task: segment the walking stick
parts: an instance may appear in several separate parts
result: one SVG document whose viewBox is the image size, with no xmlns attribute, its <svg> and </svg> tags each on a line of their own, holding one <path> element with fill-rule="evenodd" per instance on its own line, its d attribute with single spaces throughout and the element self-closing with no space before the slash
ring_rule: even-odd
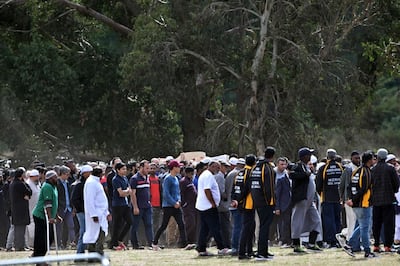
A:
<svg viewBox="0 0 400 266">
<path fill-rule="evenodd" d="M 47 255 L 50 255 L 50 244 L 49 229 L 49 220 L 46 210 L 46 208 L 44 208 L 45 217 L 46 223 L 46 229 L 47 251 Z"/>
</svg>

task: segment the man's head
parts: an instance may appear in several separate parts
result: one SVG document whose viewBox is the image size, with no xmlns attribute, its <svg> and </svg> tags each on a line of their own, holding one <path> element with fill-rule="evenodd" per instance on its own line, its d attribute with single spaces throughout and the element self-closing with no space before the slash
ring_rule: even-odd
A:
<svg viewBox="0 0 400 266">
<path fill-rule="evenodd" d="M 40 175 L 38 170 L 34 169 L 30 171 L 29 179 L 33 181 L 33 182 L 37 182 L 39 179 L 39 175 Z"/>
<path fill-rule="evenodd" d="M 139 171 L 142 176 L 147 176 L 148 172 L 149 174 L 150 168 L 149 161 L 145 160 L 142 160 L 139 164 Z"/>
<path fill-rule="evenodd" d="M 98 166 L 97 166 L 93 168 L 92 175 L 97 177 L 101 177 L 103 174 L 104 173 L 103 168 L 102 168 Z"/>
<path fill-rule="evenodd" d="M 147 172 L 151 175 L 155 175 L 157 169 L 157 165 L 154 163 L 150 163 L 149 166 L 149 172 Z"/>
<path fill-rule="evenodd" d="M 302 162 L 307 164 L 310 160 L 311 156 L 314 151 L 314 150 L 307 147 L 303 147 L 298 150 L 298 156 L 299 158 Z"/>
<path fill-rule="evenodd" d="M 351 154 L 351 161 L 354 165 L 359 166 L 360 166 L 360 155 L 358 151 L 353 151 Z"/>
<path fill-rule="evenodd" d="M 18 167 L 15 171 L 15 175 L 14 178 L 17 179 L 23 179 L 25 175 L 26 170 L 24 170 L 26 169 L 22 167 Z"/>
<path fill-rule="evenodd" d="M 378 149 L 377 153 L 377 157 L 378 161 L 385 161 L 387 157 L 388 153 L 389 152 L 385 149 L 383 148 L 379 148 L 381 149 Z"/>
<path fill-rule="evenodd" d="M 397 160 L 395 155 L 393 154 L 388 154 L 388 155 L 385 161 L 390 164 L 394 166 L 398 165 L 397 164 Z"/>
<path fill-rule="evenodd" d="M 192 179 L 194 175 L 194 168 L 192 166 L 189 166 L 185 167 L 185 172 L 184 170 L 185 176 L 186 177 L 190 179 Z"/>
<path fill-rule="evenodd" d="M 178 175 L 176 174 L 180 173 L 180 169 L 182 165 L 177 161 L 176 160 L 172 160 L 168 163 L 168 167 L 170 171 L 170 174 L 173 176 Z"/>
<path fill-rule="evenodd" d="M 217 161 L 211 161 L 209 164 L 208 169 L 211 173 L 215 175 L 216 174 L 220 171 L 220 167 L 221 167 L 220 163 Z"/>
<path fill-rule="evenodd" d="M 337 153 L 335 149 L 329 148 L 331 149 L 327 149 L 326 156 L 328 160 L 335 160 L 336 158 Z"/>
<path fill-rule="evenodd" d="M 60 175 L 60 179 L 64 180 L 64 181 L 68 179 L 70 174 L 70 168 L 66 166 L 62 165 L 64 166 L 60 166 L 58 170 Z"/>
<path fill-rule="evenodd" d="M 119 157 L 114 157 L 111 161 L 112 168 L 115 169 L 115 167 L 117 164 L 122 162 L 121 158 Z"/>
<path fill-rule="evenodd" d="M 53 185 L 56 185 L 57 183 L 57 173 L 53 170 L 51 170 L 46 172 L 45 177 L 46 181 Z"/>
<path fill-rule="evenodd" d="M 288 164 L 288 159 L 285 157 L 280 157 L 279 159 L 278 157 L 277 164 L 277 169 L 279 173 L 280 173 L 284 172 L 287 168 Z"/>
<path fill-rule="evenodd" d="M 77 171 L 76 166 L 74 160 L 71 159 L 66 161 L 65 160 L 64 165 L 67 166 L 70 170 L 70 172 L 75 173 L 76 173 L 76 169 Z"/>
<path fill-rule="evenodd" d="M 85 165 L 83 166 L 82 167 L 80 171 L 81 175 L 84 179 L 87 179 L 91 174 L 93 170 L 93 168 L 89 165 Z"/>
<path fill-rule="evenodd" d="M 274 147 L 270 146 L 266 147 L 264 155 L 265 159 L 269 161 L 272 160 L 275 154 L 276 150 Z"/>
<path fill-rule="evenodd" d="M 253 166 L 256 164 L 256 160 L 257 160 L 256 156 L 253 154 L 249 154 L 245 156 L 245 165 L 252 167 Z"/>
<path fill-rule="evenodd" d="M 367 151 L 362 154 L 362 164 L 368 167 L 371 167 L 374 163 L 374 157 L 375 157 L 373 152 L 371 151 Z"/>
</svg>

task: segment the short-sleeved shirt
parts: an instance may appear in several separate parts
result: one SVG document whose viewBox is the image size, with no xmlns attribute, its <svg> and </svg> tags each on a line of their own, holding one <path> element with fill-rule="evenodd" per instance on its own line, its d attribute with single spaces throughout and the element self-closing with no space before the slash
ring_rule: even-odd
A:
<svg viewBox="0 0 400 266">
<path fill-rule="evenodd" d="M 37 217 L 42 219 L 46 219 L 45 214 L 44 208 L 51 207 L 52 209 L 51 214 L 51 218 L 56 218 L 58 206 L 58 195 L 57 186 L 54 186 L 47 182 L 45 182 L 40 191 L 38 202 L 34 210 L 33 211 L 33 215 Z"/>
<path fill-rule="evenodd" d="M 112 206 L 127 206 L 128 204 L 128 202 L 127 197 L 120 197 L 118 190 L 120 187 L 122 190 L 126 190 L 127 189 L 129 185 L 127 177 L 122 177 L 118 175 L 116 175 L 112 180 L 113 191 L 112 202 Z"/>
<path fill-rule="evenodd" d="M 149 208 L 151 207 L 150 198 L 150 185 L 149 181 L 147 177 L 143 176 L 138 172 L 131 178 L 130 183 L 131 189 L 135 189 L 136 191 L 136 196 L 138 208 Z"/>
<path fill-rule="evenodd" d="M 205 193 L 205 189 L 210 189 L 212 196 L 217 207 L 218 207 L 220 202 L 220 197 L 221 199 L 219 188 L 214 176 L 209 170 L 205 170 L 200 176 L 198 180 L 198 194 L 196 204 L 196 209 L 201 210 L 199 211 L 204 211 L 212 208 L 211 202 L 208 199 Z"/>
</svg>

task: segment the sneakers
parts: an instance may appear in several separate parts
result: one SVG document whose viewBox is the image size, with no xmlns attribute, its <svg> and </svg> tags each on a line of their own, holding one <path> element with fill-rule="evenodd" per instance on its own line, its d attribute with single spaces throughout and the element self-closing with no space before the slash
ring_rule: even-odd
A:
<svg viewBox="0 0 400 266">
<path fill-rule="evenodd" d="M 375 258 L 376 256 L 374 253 L 370 252 L 366 252 L 364 255 L 365 258 Z"/>
<path fill-rule="evenodd" d="M 155 251 L 160 251 L 161 250 L 159 246 L 156 244 L 152 244 L 152 250 Z"/>
<path fill-rule="evenodd" d="M 339 233 L 335 235 L 336 239 L 337 240 L 339 245 L 343 248 L 346 244 L 346 240 L 345 236 L 340 233 Z"/>
<path fill-rule="evenodd" d="M 260 255 L 256 255 L 255 260 L 256 261 L 267 261 L 272 259 L 272 257 L 268 257 L 267 255 L 267 257 Z"/>
<path fill-rule="evenodd" d="M 214 256 L 214 254 L 207 251 L 203 251 L 205 252 L 200 252 L 199 251 L 198 256 L 203 257 Z"/>
<path fill-rule="evenodd" d="M 184 246 L 184 250 L 191 250 L 196 248 L 196 244 L 188 244 L 185 248 Z"/>
<path fill-rule="evenodd" d="M 308 245 L 307 249 L 313 251 L 320 251 L 318 252 L 324 251 L 316 245 Z"/>
<path fill-rule="evenodd" d="M 114 246 L 112 249 L 116 251 L 123 251 L 124 250 L 123 246 L 122 248 L 120 244 L 119 246 Z"/>
<path fill-rule="evenodd" d="M 282 249 L 291 248 L 292 246 L 285 243 L 286 244 L 283 244 L 279 247 Z"/>
<path fill-rule="evenodd" d="M 119 247 L 120 245 L 123 249 L 124 250 L 128 250 L 128 247 L 123 243 L 125 242 L 119 242 Z"/>
<path fill-rule="evenodd" d="M 343 248 L 343 251 L 346 253 L 350 256 L 355 257 L 355 255 L 351 247 L 347 245 L 346 244 Z"/>
<path fill-rule="evenodd" d="M 223 248 L 225 249 L 218 250 L 218 255 L 223 255 L 221 256 L 229 255 L 230 254 L 230 250 L 227 248 Z"/>
<path fill-rule="evenodd" d="M 396 250 L 391 248 L 392 247 L 389 247 L 385 246 L 384 248 L 384 252 L 387 253 L 396 252 Z"/>
<path fill-rule="evenodd" d="M 306 253 L 306 251 L 300 246 L 295 246 L 294 248 L 294 252 L 297 253 Z"/>
<path fill-rule="evenodd" d="M 374 246 L 373 248 L 373 252 L 380 253 L 384 251 L 382 250 L 381 250 L 379 246 Z"/>
<path fill-rule="evenodd" d="M 250 260 L 251 258 L 251 256 L 245 255 L 238 255 L 238 259 L 241 260 Z"/>
</svg>

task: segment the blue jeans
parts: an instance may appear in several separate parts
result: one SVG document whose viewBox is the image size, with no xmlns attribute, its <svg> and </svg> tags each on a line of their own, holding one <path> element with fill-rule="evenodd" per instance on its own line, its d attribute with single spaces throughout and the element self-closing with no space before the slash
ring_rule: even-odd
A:
<svg viewBox="0 0 400 266">
<path fill-rule="evenodd" d="M 331 245 L 336 244 L 337 241 L 335 235 L 340 232 L 341 222 L 340 223 L 340 218 L 341 208 L 340 203 L 330 202 L 323 202 L 321 205 L 321 216 L 323 229 L 323 233 L 324 241 Z"/>
<path fill-rule="evenodd" d="M 77 253 L 84 253 L 85 251 L 85 246 L 83 243 L 83 235 L 85 231 L 85 216 L 84 212 L 78 212 L 80 213 L 76 213 L 76 215 L 79 225 L 79 237 L 77 245 Z"/>
<path fill-rule="evenodd" d="M 240 210 L 235 209 L 230 211 L 232 216 L 233 226 L 232 233 L 232 237 L 231 241 L 232 245 L 232 249 L 237 250 L 239 249 L 239 243 L 240 235 L 242 227 L 242 214 L 238 211 Z"/>
<path fill-rule="evenodd" d="M 144 209 L 139 209 L 139 214 L 137 215 L 133 215 L 133 222 L 131 230 L 131 243 L 133 247 L 138 247 L 139 245 L 137 235 L 137 231 L 139 227 L 140 220 L 143 220 L 148 247 L 149 245 L 150 247 L 153 241 L 153 229 L 152 212 L 152 208 L 142 208 Z"/>
<path fill-rule="evenodd" d="M 359 244 L 361 236 L 361 242 L 365 252 L 370 252 L 370 233 L 372 222 L 371 218 L 372 216 L 372 209 L 373 208 L 370 207 L 366 208 L 353 208 L 353 210 L 356 216 L 358 224 L 359 224 L 355 229 L 350 239 L 349 238 L 349 243 L 352 248 L 356 248 Z"/>
</svg>

